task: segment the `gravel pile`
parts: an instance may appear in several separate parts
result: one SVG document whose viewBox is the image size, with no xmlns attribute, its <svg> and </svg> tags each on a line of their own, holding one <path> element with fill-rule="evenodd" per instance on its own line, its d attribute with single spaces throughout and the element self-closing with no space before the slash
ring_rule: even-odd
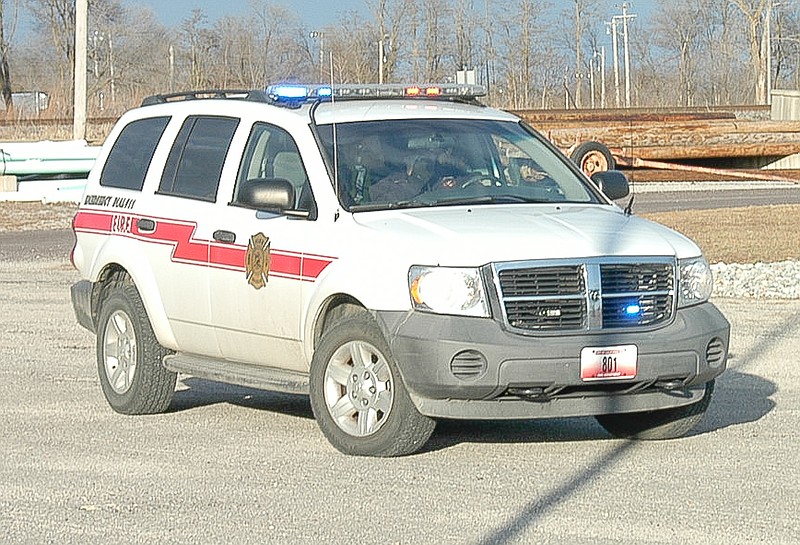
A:
<svg viewBox="0 0 800 545">
<path fill-rule="evenodd" d="M 784 261 L 775 263 L 735 264 L 718 263 L 711 266 L 714 277 L 714 297 L 773 299 L 800 299 L 800 261 Z"/>
</svg>

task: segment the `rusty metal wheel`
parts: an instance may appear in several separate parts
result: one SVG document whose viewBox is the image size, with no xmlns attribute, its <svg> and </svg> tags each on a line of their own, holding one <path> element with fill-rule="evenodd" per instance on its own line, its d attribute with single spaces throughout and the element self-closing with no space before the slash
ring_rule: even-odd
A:
<svg viewBox="0 0 800 545">
<path fill-rule="evenodd" d="M 608 148 L 601 143 L 594 141 L 589 141 L 578 144 L 569 156 L 589 178 L 595 173 L 604 171 L 613 170 L 617 167 L 613 156 Z"/>
</svg>

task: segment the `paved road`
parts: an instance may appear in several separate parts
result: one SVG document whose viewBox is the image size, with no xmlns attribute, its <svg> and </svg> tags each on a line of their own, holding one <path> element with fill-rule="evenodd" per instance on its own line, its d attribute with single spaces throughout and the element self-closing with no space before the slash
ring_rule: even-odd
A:
<svg viewBox="0 0 800 545">
<path fill-rule="evenodd" d="M 633 210 L 637 213 L 648 213 L 695 209 L 700 210 L 720 208 L 790 204 L 800 204 L 800 184 L 765 182 L 748 182 L 700 182 L 696 183 L 674 182 L 642 184 L 633 184 L 632 189 L 635 195 Z M 618 204 L 626 206 L 628 199 L 622 199 Z"/>
<path fill-rule="evenodd" d="M 800 186 L 790 189 L 762 189 L 740 190 L 710 191 L 675 191 L 636 193 L 633 209 L 635 213 L 642 213 L 663 212 L 676 210 L 709 209 L 788 204 L 800 204 Z"/>
<path fill-rule="evenodd" d="M 320 435 L 306 398 L 231 387 L 183 376 L 170 412 L 152 417 L 126 417 L 113 413 L 105 403 L 96 377 L 93 338 L 74 323 L 67 288 L 77 277 L 64 258 L 35 257 L 23 251 L 18 257 L 0 259 L 0 533 L 4 544 L 196 543 L 377 544 L 667 544 L 800 543 L 800 455 L 796 446 L 800 411 L 800 367 L 793 364 L 800 341 L 800 302 L 717 301 L 733 323 L 731 368 L 718 381 L 716 399 L 693 436 L 669 442 L 641 443 L 611 439 L 592 419 L 505 423 L 443 422 L 423 453 L 400 459 L 361 459 L 339 455 Z"/>
</svg>

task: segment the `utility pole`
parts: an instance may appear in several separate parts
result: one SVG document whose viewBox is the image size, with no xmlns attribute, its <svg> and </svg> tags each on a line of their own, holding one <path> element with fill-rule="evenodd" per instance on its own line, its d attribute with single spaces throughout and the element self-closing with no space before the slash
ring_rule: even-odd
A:
<svg viewBox="0 0 800 545">
<path fill-rule="evenodd" d="M 170 83 L 169 87 L 171 92 L 175 92 L 175 54 L 174 47 L 171 43 L 168 50 L 169 62 L 169 79 Z"/>
<path fill-rule="evenodd" d="M 490 28 L 489 22 L 490 4 L 490 0 L 484 0 L 484 6 L 485 10 L 484 17 L 485 51 L 485 84 L 487 93 L 491 93 L 493 91 L 491 84 L 490 64 L 492 56 L 492 49 L 491 34 L 488 29 Z"/>
<path fill-rule="evenodd" d="M 615 107 L 619 109 L 621 105 L 620 94 L 619 74 L 618 55 L 618 50 L 617 27 L 618 20 L 616 16 L 613 16 L 610 24 L 606 23 L 611 26 L 613 58 L 614 77 L 615 95 Z"/>
<path fill-rule="evenodd" d="M 386 40 L 390 37 L 384 33 L 378 42 L 378 51 L 379 57 L 378 61 L 379 77 L 379 84 L 383 84 L 385 78 L 384 76 L 386 60 Z M 391 47 L 391 42 L 388 46 Z"/>
<path fill-rule="evenodd" d="M 313 39 L 317 39 L 319 42 L 319 82 L 321 83 L 325 80 L 324 73 L 324 32 L 320 31 L 310 31 L 309 37 Z"/>
<path fill-rule="evenodd" d="M 595 50 L 593 53 L 592 59 L 591 80 L 590 78 L 592 93 L 592 108 L 596 107 L 596 85 L 595 81 L 596 77 L 596 72 L 599 71 L 600 75 L 600 107 L 605 109 L 606 92 L 605 88 L 606 84 L 605 73 L 605 47 L 601 47 L 600 51 Z M 596 63 L 597 68 L 594 67 Z M 597 60 L 599 57 L 599 63 Z"/>
<path fill-rule="evenodd" d="M 581 48 L 582 34 L 582 23 L 581 2 L 576 0 L 575 5 L 575 34 L 576 56 L 576 78 L 575 101 L 577 107 L 580 108 L 582 105 L 582 62 Z"/>
<path fill-rule="evenodd" d="M 622 5 L 623 17 L 622 15 L 623 25 L 624 48 L 625 62 L 626 96 L 626 108 L 631 108 L 630 83 L 630 66 L 629 43 L 628 20 L 636 18 L 636 15 L 628 15 L 627 11 L 628 7 L 627 1 Z"/>
<path fill-rule="evenodd" d="M 75 47 L 74 76 L 73 118 L 73 140 L 84 140 L 86 135 L 87 99 L 87 53 L 88 31 L 88 0 L 76 0 L 75 9 Z"/>
<path fill-rule="evenodd" d="M 601 108 L 606 109 L 606 53 L 605 46 L 601 46 L 601 51 Z"/>
<path fill-rule="evenodd" d="M 619 85 L 618 62 L 617 58 L 618 54 L 617 25 L 621 20 L 623 27 L 623 37 L 625 80 L 625 107 L 631 108 L 630 85 L 630 63 L 629 44 L 628 21 L 637 18 L 636 14 L 628 14 L 628 2 L 622 4 L 622 16 L 613 16 L 611 24 L 612 30 L 612 37 L 614 53 L 615 84 L 616 98 L 616 106 L 620 108 L 620 94 Z"/>
<path fill-rule="evenodd" d="M 114 49 L 113 45 L 114 39 L 114 34 L 110 32 L 108 37 L 109 55 L 109 64 L 110 86 L 110 91 L 112 106 L 116 104 L 116 83 L 115 78 L 114 55 Z"/>
<path fill-rule="evenodd" d="M 379 84 L 384 84 L 384 39 L 383 37 L 378 41 L 379 67 Z"/>
<path fill-rule="evenodd" d="M 764 35 L 765 37 L 763 41 L 765 50 L 763 56 L 765 57 L 766 67 L 766 104 L 771 105 L 772 101 L 771 91 L 772 89 L 772 49 L 771 24 L 773 4 L 772 0 L 769 0 L 767 4 L 767 8 L 764 26 Z"/>
</svg>

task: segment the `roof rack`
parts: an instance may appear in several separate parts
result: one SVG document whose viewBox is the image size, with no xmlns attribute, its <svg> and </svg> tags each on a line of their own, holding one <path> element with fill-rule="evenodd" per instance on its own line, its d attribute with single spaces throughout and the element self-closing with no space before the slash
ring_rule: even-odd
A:
<svg viewBox="0 0 800 545">
<path fill-rule="evenodd" d="M 155 95 L 146 97 L 142 102 L 141 106 L 147 106 L 172 102 L 207 99 L 232 99 L 245 100 L 259 102 L 267 102 L 268 100 L 263 91 L 243 90 L 201 90 Z"/>
</svg>

